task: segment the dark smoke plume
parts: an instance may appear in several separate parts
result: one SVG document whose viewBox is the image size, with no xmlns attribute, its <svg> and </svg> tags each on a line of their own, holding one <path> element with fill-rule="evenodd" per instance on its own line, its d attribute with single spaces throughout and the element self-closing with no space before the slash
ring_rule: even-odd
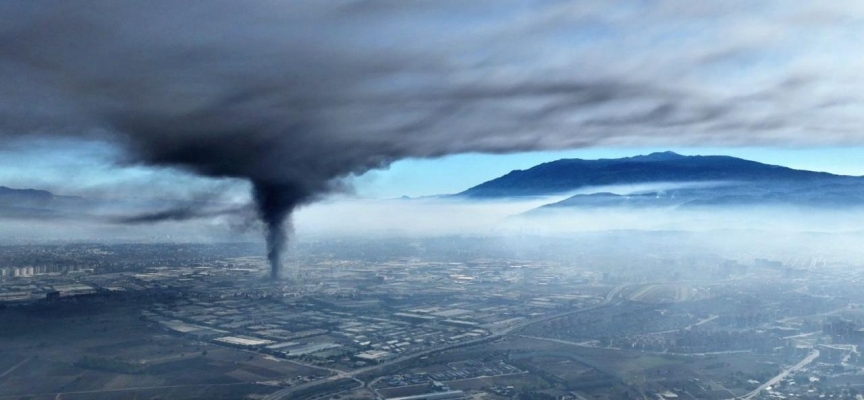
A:
<svg viewBox="0 0 864 400">
<path fill-rule="evenodd" d="M 276 277 L 292 211 L 337 187 L 340 181 L 404 158 L 437 157 L 459 153 L 502 153 L 606 145 L 803 143 L 815 140 L 793 127 L 819 126 L 819 142 L 861 142 L 857 124 L 845 117 L 862 113 L 835 114 L 826 104 L 855 105 L 860 90 L 831 98 L 817 84 L 827 78 L 812 70 L 803 78 L 782 73 L 784 67 L 771 64 L 772 80 L 708 83 L 703 77 L 723 77 L 717 64 L 761 54 L 758 46 L 785 45 L 744 36 L 761 29 L 744 29 L 751 21 L 785 23 L 774 15 L 735 14 L 739 8 L 683 1 L 679 7 L 663 7 L 652 2 L 495 0 L 371 1 L 354 0 L 228 1 L 3 0 L 0 11 L 0 148 L 7 143 L 57 137 L 108 142 L 123 151 L 121 163 L 172 167 L 210 177 L 240 178 L 251 181 L 258 214 L 266 226 L 269 258 Z M 708 32 L 699 38 L 723 38 L 722 42 L 705 43 L 668 31 L 686 20 Z M 128 222 L 194 217 L 201 213 L 186 211 L 132 218 Z M 779 2 L 779 9 L 796 8 L 788 2 Z"/>
<path fill-rule="evenodd" d="M 253 196 L 258 209 L 258 213 L 265 225 L 265 234 L 267 245 L 267 255 L 271 268 L 271 277 L 275 279 L 280 277 L 282 271 L 281 258 L 287 242 L 286 232 L 290 228 L 285 225 L 290 224 L 287 220 L 295 208 L 310 198 L 311 194 L 305 193 L 303 189 L 289 184 L 272 184 L 253 180 Z"/>
</svg>

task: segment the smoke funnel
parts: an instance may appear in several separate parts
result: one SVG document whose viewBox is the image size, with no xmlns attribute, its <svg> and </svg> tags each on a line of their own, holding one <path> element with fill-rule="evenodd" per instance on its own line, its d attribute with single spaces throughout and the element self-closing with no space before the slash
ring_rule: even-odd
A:
<svg viewBox="0 0 864 400">
<path fill-rule="evenodd" d="M 253 195 L 259 216 L 265 225 L 265 236 L 267 248 L 267 257 L 270 264 L 272 280 L 279 279 L 282 271 L 282 256 L 287 244 L 288 236 L 290 229 L 290 216 L 292 211 L 308 197 L 302 189 L 295 185 L 287 184 L 275 184 L 253 180 Z"/>
</svg>

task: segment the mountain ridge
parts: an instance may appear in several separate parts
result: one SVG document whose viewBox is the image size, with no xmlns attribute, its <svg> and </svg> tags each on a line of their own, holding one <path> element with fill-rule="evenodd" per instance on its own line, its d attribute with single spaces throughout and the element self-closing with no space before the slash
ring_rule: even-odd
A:
<svg viewBox="0 0 864 400">
<path fill-rule="evenodd" d="M 723 155 L 687 156 L 668 151 L 622 158 L 589 160 L 579 159 L 562 159 L 540 164 L 525 170 L 515 170 L 499 177 L 475 186 L 455 195 L 459 197 L 476 198 L 494 198 L 557 195 L 588 187 L 661 182 L 699 182 L 714 181 L 779 182 L 804 184 L 827 183 L 847 184 L 852 183 L 864 184 L 864 178 L 830 173 L 795 169 L 783 166 L 774 165 Z"/>
</svg>

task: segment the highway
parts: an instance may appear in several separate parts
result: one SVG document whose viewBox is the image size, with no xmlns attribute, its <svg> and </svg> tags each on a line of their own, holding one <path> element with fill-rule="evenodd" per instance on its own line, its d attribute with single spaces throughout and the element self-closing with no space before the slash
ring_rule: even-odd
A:
<svg viewBox="0 0 864 400">
<path fill-rule="evenodd" d="M 520 323 L 500 330 L 484 337 L 462 342 L 435 347 L 407 355 L 379 364 L 347 372 L 340 372 L 328 378 L 282 389 L 264 397 L 263 400 L 277 400 L 289 398 L 291 394 L 301 391 L 337 381 L 344 378 L 349 378 L 366 385 L 366 383 L 356 378 L 357 376 L 390 366 L 433 354 L 461 347 L 471 346 L 499 339 L 532 325 L 567 316 L 597 309 L 608 306 L 615 300 L 617 295 L 630 284 L 623 284 L 616 287 L 606 295 L 602 302 L 594 306 L 561 312 Z"/>
<path fill-rule="evenodd" d="M 502 338 L 522 330 L 532 325 L 571 315 L 594 310 L 611 305 L 618 305 L 614 302 L 618 297 L 619 293 L 632 284 L 622 284 L 615 288 L 607 294 L 602 302 L 594 306 L 557 313 L 520 323 L 497 331 L 488 336 L 463 342 L 436 347 L 401 357 L 379 364 L 348 372 L 339 372 L 328 378 L 282 389 L 265 397 L 264 400 L 276 400 L 289 398 L 291 394 L 346 378 L 352 379 L 364 386 L 369 385 L 355 377 L 394 365 L 437 353 L 461 347 L 472 346 Z M 775 385 L 788 376 L 813 362 L 819 355 L 819 351 L 814 349 L 806 357 L 796 364 L 786 369 L 754 390 L 737 399 L 744 400 L 752 400 L 768 387 Z"/>
<path fill-rule="evenodd" d="M 811 353 L 797 364 L 783 371 L 754 390 L 739 399 L 746 400 L 750 400 L 756 397 L 765 389 L 778 383 L 790 374 L 799 370 L 813 361 L 821 354 L 817 349 L 813 349 Z"/>
</svg>

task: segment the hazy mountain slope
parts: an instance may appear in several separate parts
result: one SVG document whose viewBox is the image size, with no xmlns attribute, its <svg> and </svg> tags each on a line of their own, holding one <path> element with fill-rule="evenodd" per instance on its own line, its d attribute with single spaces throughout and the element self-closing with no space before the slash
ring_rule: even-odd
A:
<svg viewBox="0 0 864 400">
<path fill-rule="evenodd" d="M 574 195 L 562 201 L 542 206 L 539 210 L 574 208 L 626 207 L 636 208 L 657 207 L 679 207 L 690 208 L 712 206 L 797 206 L 828 208 L 835 208 L 864 206 L 864 185 L 851 183 L 847 184 L 815 185 L 804 183 L 787 183 L 745 182 L 741 183 L 703 187 L 648 191 L 628 194 L 618 194 L 606 192 Z"/>
</svg>

